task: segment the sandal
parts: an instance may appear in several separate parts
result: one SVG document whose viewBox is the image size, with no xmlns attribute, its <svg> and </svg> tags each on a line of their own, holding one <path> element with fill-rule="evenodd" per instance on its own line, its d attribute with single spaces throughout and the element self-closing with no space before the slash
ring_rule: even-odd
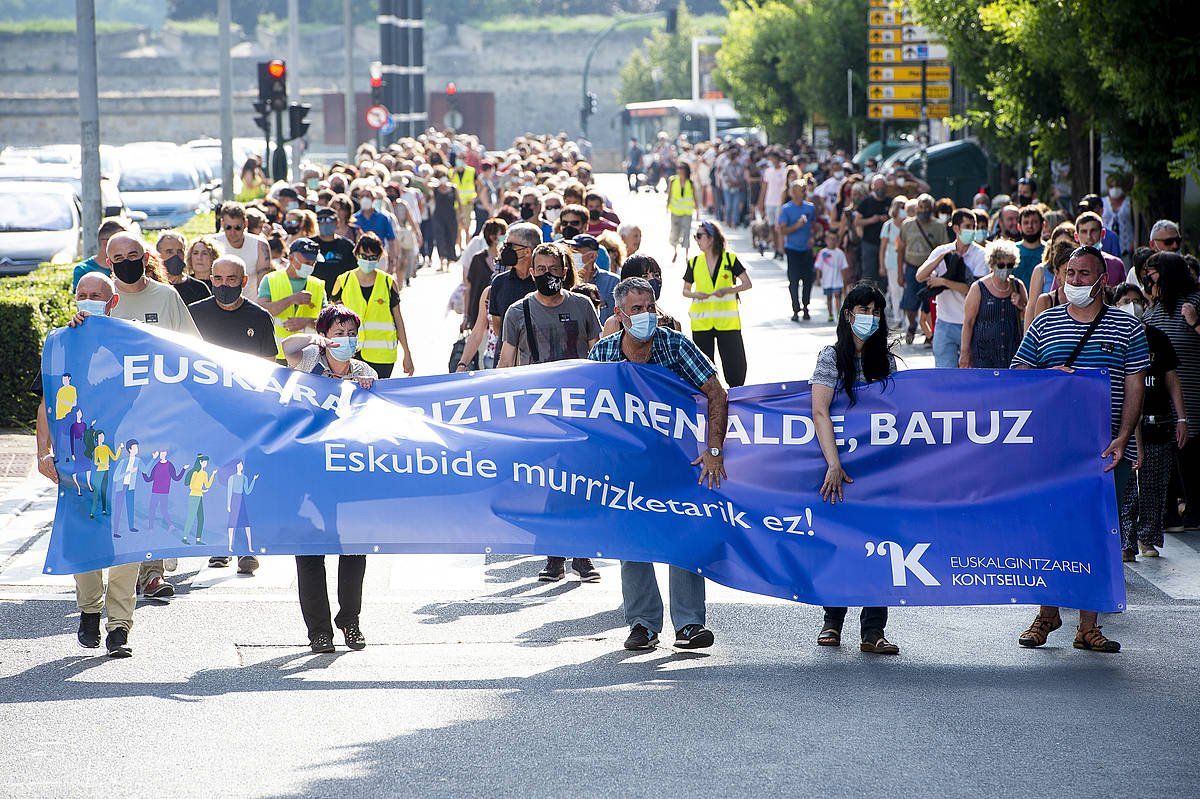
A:
<svg viewBox="0 0 1200 799">
<path fill-rule="evenodd" d="M 900 651 L 898 645 L 890 642 L 882 636 L 874 641 L 863 640 L 860 646 L 861 651 L 875 654 L 886 655 L 898 655 Z"/>
<path fill-rule="evenodd" d="M 1062 626 L 1061 616 L 1046 617 L 1039 614 L 1029 628 L 1019 636 L 1018 643 L 1022 646 L 1031 648 L 1045 645 L 1049 634 Z"/>
<path fill-rule="evenodd" d="M 1122 552 L 1122 562 L 1129 563 L 1137 562 L 1137 554 L 1136 550 L 1130 549 L 1124 549 Z"/>
<path fill-rule="evenodd" d="M 1100 631 L 1100 627 L 1096 626 L 1084 631 L 1078 631 L 1073 643 L 1074 648 L 1105 653 L 1115 653 L 1120 651 L 1121 646 L 1119 642 L 1106 638 Z"/>
<path fill-rule="evenodd" d="M 841 645 L 841 631 L 835 628 L 825 628 L 819 634 L 817 640 L 817 646 L 837 647 Z"/>
</svg>

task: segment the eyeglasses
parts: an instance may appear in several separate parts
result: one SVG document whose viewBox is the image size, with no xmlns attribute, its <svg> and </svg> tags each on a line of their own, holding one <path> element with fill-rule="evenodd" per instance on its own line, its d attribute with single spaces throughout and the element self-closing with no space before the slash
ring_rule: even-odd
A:
<svg viewBox="0 0 1200 799">
<path fill-rule="evenodd" d="M 994 263 L 994 267 L 997 269 L 1015 268 L 1016 264 L 1014 261 L 1002 261 Z"/>
<path fill-rule="evenodd" d="M 231 225 L 227 224 L 222 227 L 226 231 L 232 231 L 230 230 L 240 231 L 244 230 L 244 225 Z"/>
<path fill-rule="evenodd" d="M 565 277 L 566 271 L 563 267 L 559 266 L 548 267 L 542 266 L 533 266 L 530 271 L 534 274 L 544 274 L 548 272 L 555 277 Z"/>
<path fill-rule="evenodd" d="M 707 237 L 707 234 L 703 232 L 698 232 L 693 235 L 693 240 L 699 241 Z"/>
</svg>

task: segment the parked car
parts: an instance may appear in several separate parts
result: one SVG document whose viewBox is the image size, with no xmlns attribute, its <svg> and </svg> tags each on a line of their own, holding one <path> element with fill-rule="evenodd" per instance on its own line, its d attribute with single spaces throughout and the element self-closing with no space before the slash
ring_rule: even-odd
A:
<svg viewBox="0 0 1200 799">
<path fill-rule="evenodd" d="M 25 161 L 47 164 L 59 164 L 80 166 L 81 162 L 81 149 L 79 144 L 50 144 L 37 146 L 9 146 L 0 151 L 0 164 L 14 164 Z M 115 182 L 119 180 L 120 165 L 115 146 L 101 144 L 99 148 L 102 176 Z"/>
<path fill-rule="evenodd" d="M 147 229 L 161 229 L 177 227 L 211 206 L 211 186 L 204 182 L 190 152 L 176 145 L 160 145 L 156 143 L 130 145 L 120 148 L 121 177 L 118 186 L 125 204 L 132 209 L 144 213 L 147 217 L 142 226 Z"/>
<path fill-rule="evenodd" d="M 74 188 L 66 183 L 2 180 L 0 184 L 0 275 L 19 275 L 31 272 L 42 262 L 69 264 L 82 259 L 81 216 Z"/>
<path fill-rule="evenodd" d="M 66 164 L 25 161 L 21 162 L 0 164 L 0 181 L 50 182 L 67 184 L 74 188 L 78 200 L 82 200 L 82 183 L 79 167 Z M 137 235 L 141 234 L 141 222 L 145 221 L 146 215 L 141 212 L 129 210 L 124 203 L 115 181 L 101 177 L 100 188 L 103 219 L 115 219 L 123 223 L 127 229 Z"/>
</svg>

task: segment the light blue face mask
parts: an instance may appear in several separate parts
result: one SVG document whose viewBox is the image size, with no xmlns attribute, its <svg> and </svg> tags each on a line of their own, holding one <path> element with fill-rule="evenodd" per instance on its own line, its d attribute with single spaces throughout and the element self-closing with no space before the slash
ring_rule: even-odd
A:
<svg viewBox="0 0 1200 799">
<path fill-rule="evenodd" d="M 871 314 L 855 314 L 852 326 L 852 331 L 860 340 L 865 341 L 873 335 L 879 329 L 879 318 Z"/>
<path fill-rule="evenodd" d="M 377 260 L 364 259 L 360 258 L 358 261 L 358 265 L 363 272 L 369 274 L 373 272 L 377 268 L 379 261 Z"/>
<path fill-rule="evenodd" d="M 636 339 L 640 341 L 647 341 L 652 337 L 657 326 L 657 314 L 653 312 L 644 312 L 646 313 L 635 314 L 630 317 L 629 333 Z"/>
<path fill-rule="evenodd" d="M 357 351 L 358 347 L 357 340 L 357 336 L 339 336 L 330 339 L 331 344 L 328 350 L 329 354 L 340 361 L 349 361 Z"/>
<path fill-rule="evenodd" d="M 975 242 L 981 244 L 985 244 L 987 240 L 987 229 L 976 229 L 974 232 L 974 238 Z"/>
<path fill-rule="evenodd" d="M 100 316 L 106 315 L 108 303 L 102 300 L 88 299 L 76 300 L 77 311 L 83 313 Z"/>
</svg>

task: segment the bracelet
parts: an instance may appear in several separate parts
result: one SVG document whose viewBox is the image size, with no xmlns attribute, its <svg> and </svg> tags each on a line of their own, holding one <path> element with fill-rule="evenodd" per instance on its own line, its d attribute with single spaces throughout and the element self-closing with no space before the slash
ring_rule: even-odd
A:
<svg viewBox="0 0 1200 799">
<path fill-rule="evenodd" d="M 1187 423 L 1189 419 L 1185 418 L 1181 418 L 1177 419 L 1177 423 Z"/>
<path fill-rule="evenodd" d="M 38 460 L 43 460 L 54 457 L 54 453 L 47 453 L 40 456 Z"/>
</svg>

